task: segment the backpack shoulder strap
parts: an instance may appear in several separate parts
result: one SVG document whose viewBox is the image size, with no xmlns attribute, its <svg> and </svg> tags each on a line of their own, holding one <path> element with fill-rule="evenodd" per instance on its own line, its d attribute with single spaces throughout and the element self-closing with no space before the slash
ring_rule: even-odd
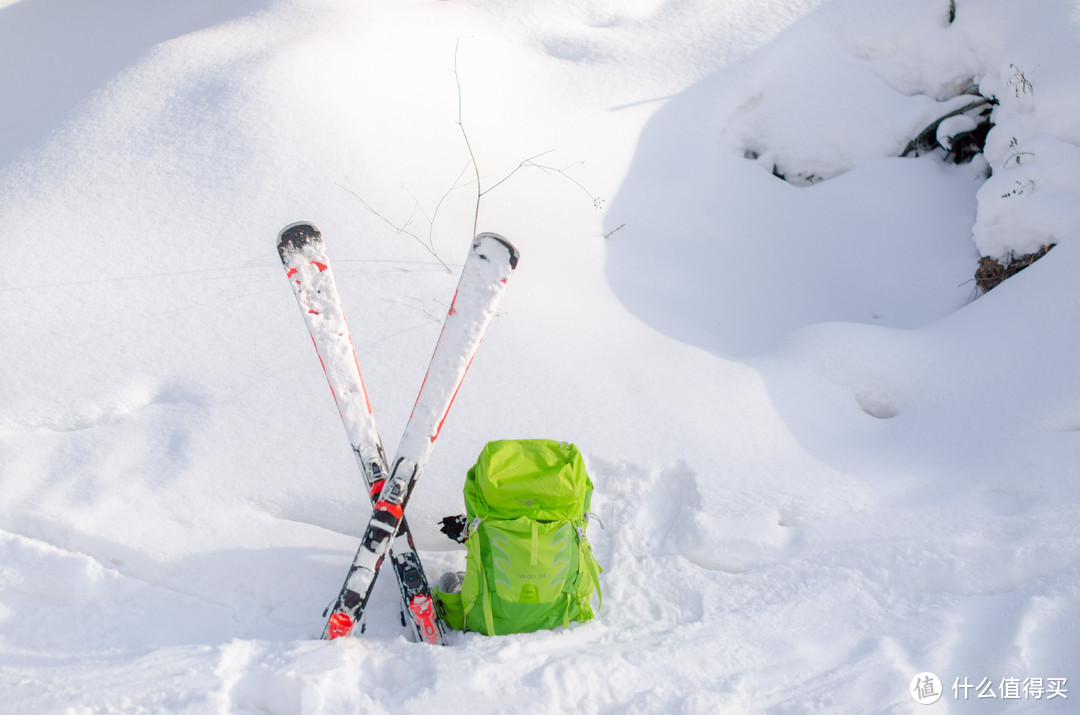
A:
<svg viewBox="0 0 1080 715">
<path fill-rule="evenodd" d="M 486 580 L 486 575 L 477 540 L 466 540 L 466 579 L 472 576 L 478 580 L 477 593 L 467 600 L 463 599 L 463 630 L 468 630 L 468 616 L 479 600 L 479 605 L 484 618 L 486 634 L 490 636 L 495 634 L 491 597 Z M 482 518 L 478 517 L 473 520 L 469 527 L 468 533 L 471 537 L 483 522 Z"/>
</svg>

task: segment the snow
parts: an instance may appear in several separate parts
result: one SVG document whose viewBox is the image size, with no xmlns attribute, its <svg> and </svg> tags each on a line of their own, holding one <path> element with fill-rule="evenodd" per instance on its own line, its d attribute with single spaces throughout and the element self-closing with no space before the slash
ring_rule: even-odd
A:
<svg viewBox="0 0 1080 715">
<path fill-rule="evenodd" d="M 239 2 L 0 0 L 0 242 L 6 259 L 0 318 L 0 713 L 182 712 L 1067 712 L 1076 696 L 1080 611 L 1079 383 L 1080 259 L 1080 8 L 1071 0 L 956 0 L 954 23 L 946 0 L 532 0 L 246 0 Z M 437 519 L 461 511 L 464 474 L 488 439 L 546 436 L 579 444 L 596 487 L 590 537 L 605 574 L 599 618 L 576 628 L 505 637 L 458 634 L 441 650 L 407 641 L 390 579 L 377 581 L 365 635 L 329 643 L 316 639 L 367 517 L 363 484 L 273 245 L 280 227 L 304 218 L 323 229 L 380 431 L 391 450 L 404 428 L 471 239 L 477 198 L 463 127 L 482 175 L 478 228 L 508 236 L 522 258 L 408 509 L 429 576 L 461 567 L 463 551 L 437 533 Z M 984 157 L 957 167 L 935 155 L 898 159 L 908 141 L 977 92 L 997 98 Z M 971 280 L 979 257 L 1022 255 L 1056 242 L 1047 256 L 980 298 Z M 935 706 L 918 705 L 908 688 L 923 671 L 938 675 L 945 693 Z"/>
</svg>

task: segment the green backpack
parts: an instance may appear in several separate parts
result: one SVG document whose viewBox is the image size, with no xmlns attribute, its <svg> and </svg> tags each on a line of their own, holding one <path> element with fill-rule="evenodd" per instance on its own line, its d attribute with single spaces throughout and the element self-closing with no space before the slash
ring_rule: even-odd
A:
<svg viewBox="0 0 1080 715">
<path fill-rule="evenodd" d="M 475 631 L 489 635 L 529 632 L 593 618 L 592 595 L 600 599 L 599 569 L 585 535 L 593 486 L 576 445 L 548 440 L 503 440 L 488 443 L 468 473 L 464 490 L 468 524 L 466 568 L 460 594 L 435 590 L 446 623 L 455 629 Z"/>
</svg>

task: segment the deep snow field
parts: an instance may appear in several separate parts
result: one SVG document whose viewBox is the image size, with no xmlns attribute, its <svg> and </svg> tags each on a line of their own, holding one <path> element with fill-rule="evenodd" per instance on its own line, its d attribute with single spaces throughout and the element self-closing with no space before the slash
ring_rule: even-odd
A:
<svg viewBox="0 0 1080 715">
<path fill-rule="evenodd" d="M 0 713 L 671 713 L 1068 712 L 1080 696 L 1080 1 L 1066 0 L 235 0 L 0 0 L 0 525 Z M 461 567 L 465 553 L 437 532 L 438 518 L 461 512 L 464 474 L 488 439 L 547 436 L 580 445 L 596 487 L 590 539 L 605 573 L 599 618 L 570 629 L 503 637 L 453 633 L 446 649 L 411 643 L 399 624 L 392 578 L 379 579 L 363 636 L 326 642 L 317 639 L 367 518 L 368 501 L 311 343 L 273 247 L 278 229 L 302 218 L 322 227 L 382 435 L 392 452 L 406 421 L 469 244 L 478 196 L 463 127 L 481 173 L 478 229 L 501 232 L 520 247 L 522 259 L 408 510 L 429 577 Z M 969 99 L 963 92 L 996 98 L 984 154 L 967 164 L 946 163 L 941 150 L 899 159 L 909 140 Z M 1004 259 L 1057 243 L 1046 257 L 982 296 L 972 279 L 980 255 Z M 927 671 L 941 680 L 936 704 L 919 704 L 913 678 Z"/>
</svg>

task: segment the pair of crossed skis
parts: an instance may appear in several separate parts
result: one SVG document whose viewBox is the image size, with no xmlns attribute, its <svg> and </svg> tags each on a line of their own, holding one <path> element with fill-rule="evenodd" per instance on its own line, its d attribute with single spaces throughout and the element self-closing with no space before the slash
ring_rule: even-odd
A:
<svg viewBox="0 0 1080 715">
<path fill-rule="evenodd" d="M 445 643 L 445 634 L 403 511 L 428 459 L 451 406 L 519 259 L 516 247 L 497 233 L 481 233 L 473 239 L 448 314 L 392 465 L 387 462 L 353 346 L 321 232 L 312 223 L 302 222 L 286 226 L 278 235 L 278 251 L 316 349 L 348 437 L 368 487 L 373 509 L 360 544 L 336 601 L 327 610 L 329 616 L 321 637 L 331 639 L 350 635 L 361 622 L 376 578 L 385 558 L 389 555 L 403 602 L 403 623 L 408 615 L 419 640 L 435 644 Z"/>
</svg>

